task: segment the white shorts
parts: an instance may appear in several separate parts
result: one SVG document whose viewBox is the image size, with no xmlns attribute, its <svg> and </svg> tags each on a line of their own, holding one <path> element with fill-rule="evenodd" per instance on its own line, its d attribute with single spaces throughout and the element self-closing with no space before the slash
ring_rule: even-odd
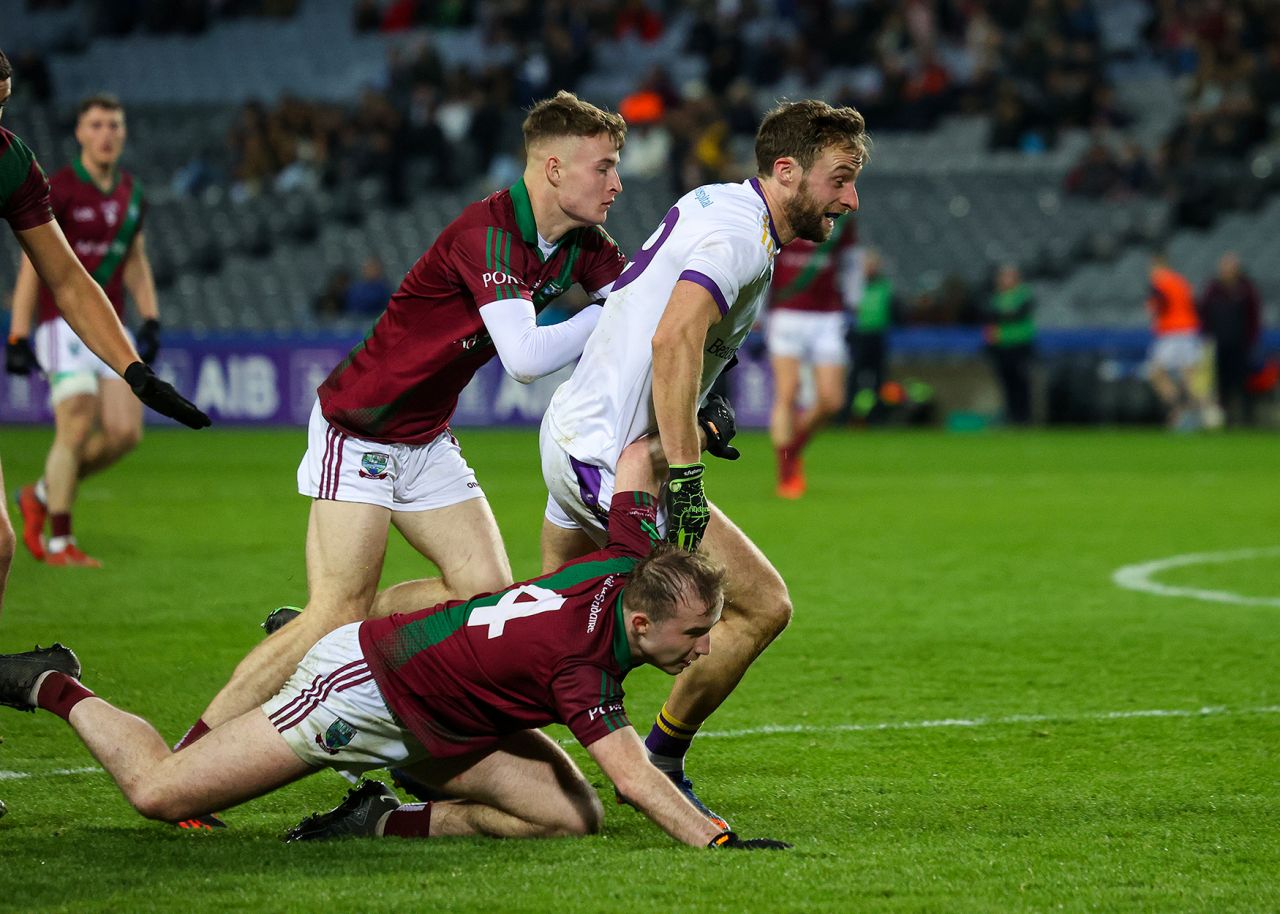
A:
<svg viewBox="0 0 1280 914">
<path fill-rule="evenodd" d="M 778 309 L 770 312 L 766 332 L 766 342 L 770 356 L 796 359 L 810 364 L 845 366 L 849 360 L 845 336 L 846 316 L 843 311 L 829 312 L 812 312 L 788 309 Z"/>
<path fill-rule="evenodd" d="M 1167 334 L 1156 337 L 1149 351 L 1148 360 L 1149 367 L 1156 367 L 1175 372 L 1185 372 L 1196 368 L 1200 363 L 1203 353 L 1202 344 L 1198 333 L 1191 331 Z"/>
<path fill-rule="evenodd" d="M 311 648 L 281 691 L 262 706 L 262 710 L 300 759 L 315 767 L 331 767 L 358 772 L 410 763 L 429 757 L 425 749 L 408 730 L 398 725 L 386 704 L 361 651 L 358 634 L 361 623 L 348 623 L 325 636 Z"/>
<path fill-rule="evenodd" d="M 97 395 L 99 391 L 99 378 L 118 379 L 118 375 L 87 346 L 80 339 L 63 318 L 59 317 L 41 323 L 34 334 L 35 353 L 49 381 L 51 405 L 55 405 L 71 396 L 84 394 Z M 132 343 L 133 337 L 126 328 L 126 334 Z"/>
<path fill-rule="evenodd" d="M 567 529 L 582 529 L 601 547 L 607 542 L 607 519 L 615 484 L 615 475 L 612 468 L 580 462 L 562 448 L 550 428 L 550 421 L 545 416 L 540 431 L 540 453 L 544 480 L 549 492 L 545 513 L 546 519 L 555 526 Z M 666 529 L 666 509 L 661 497 L 658 501 L 658 527 L 664 534 Z"/>
<path fill-rule="evenodd" d="M 484 492 L 448 429 L 427 444 L 415 445 L 379 443 L 351 437 L 331 426 L 323 416 L 317 399 L 311 414 L 308 429 L 308 448 L 297 471 L 298 492 L 313 498 L 378 505 L 397 512 L 426 511 L 454 505 L 470 499 L 484 497 Z"/>
</svg>

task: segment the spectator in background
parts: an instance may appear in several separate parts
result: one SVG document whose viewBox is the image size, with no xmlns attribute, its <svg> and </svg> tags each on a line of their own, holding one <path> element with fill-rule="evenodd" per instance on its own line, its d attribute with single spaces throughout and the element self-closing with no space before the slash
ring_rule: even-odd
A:
<svg viewBox="0 0 1280 914">
<path fill-rule="evenodd" d="M 1214 341 L 1214 350 L 1218 402 L 1228 423 L 1253 424 L 1253 404 L 1246 387 L 1250 363 L 1260 336 L 1261 312 L 1260 297 L 1256 286 L 1243 270 L 1239 256 L 1234 252 L 1225 252 L 1219 260 L 1217 274 L 1204 288 L 1198 303 L 1198 312 L 1202 334 Z"/>
<path fill-rule="evenodd" d="M 863 255 L 864 282 L 848 336 L 853 362 L 849 377 L 849 388 L 853 391 L 852 412 L 859 420 L 869 420 L 879 401 L 879 393 L 885 381 L 888 356 L 887 342 L 889 329 L 896 321 L 899 311 L 893 281 L 886 273 L 880 252 L 868 248 Z"/>
<path fill-rule="evenodd" d="M 323 288 L 317 296 L 314 303 L 314 309 L 317 316 L 323 318 L 331 319 L 341 317 L 346 307 L 346 296 L 351 283 L 351 274 L 349 269 L 345 267 L 339 267 L 331 273 Z"/>
<path fill-rule="evenodd" d="M 1149 353 L 1147 367 L 1151 384 L 1166 408 L 1169 427 L 1187 432 L 1198 428 L 1202 422 L 1204 399 L 1193 376 L 1201 364 L 1203 355 L 1192 287 L 1184 277 L 1172 269 L 1164 252 L 1158 251 L 1152 255 L 1150 270 L 1151 287 L 1146 307 L 1152 316 L 1155 338 Z"/>
<path fill-rule="evenodd" d="M 1120 169 L 1110 149 L 1102 139 L 1096 137 L 1083 158 L 1067 175 L 1064 181 L 1065 188 L 1068 193 L 1093 198 L 1102 198 L 1112 195 L 1120 185 L 1121 180 Z"/>
<path fill-rule="evenodd" d="M 384 267 L 380 259 L 375 256 L 368 256 L 362 265 L 360 279 L 346 290 L 344 305 L 347 314 L 380 315 L 386 308 L 393 290 L 386 277 Z"/>
<path fill-rule="evenodd" d="M 985 315 L 984 338 L 1002 390 L 1007 422 L 1018 425 L 1028 425 L 1031 420 L 1031 367 L 1034 355 L 1035 326 L 1033 317 L 1034 303 L 1030 288 L 1023 280 L 1016 265 L 1006 264 L 997 273 L 995 294 L 991 298 Z"/>
</svg>

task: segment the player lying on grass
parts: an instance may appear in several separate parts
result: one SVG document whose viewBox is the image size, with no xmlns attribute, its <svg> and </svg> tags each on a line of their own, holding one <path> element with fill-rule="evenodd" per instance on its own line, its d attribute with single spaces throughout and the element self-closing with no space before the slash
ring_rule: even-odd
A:
<svg viewBox="0 0 1280 914">
<path fill-rule="evenodd" d="M 629 801 L 673 837 L 689 845 L 781 848 L 784 843 L 760 838 L 748 843 L 707 818 L 653 765 L 625 713 L 621 681 L 629 670 L 645 662 L 676 676 L 709 651 L 711 631 L 723 607 L 723 572 L 705 556 L 659 543 L 653 474 L 645 442 L 639 442 L 619 462 L 620 493 L 613 498 L 607 546 L 540 578 L 491 594 L 341 627 L 316 643 L 279 694 L 175 754 L 150 724 L 100 699 L 79 683 L 80 662 L 65 646 L 0 657 L 0 702 L 26 711 L 42 707 L 67 721 L 141 815 L 171 822 L 226 809 L 326 767 L 359 771 L 395 765 L 455 798 L 402 808 L 387 787 L 361 784 L 336 811 L 303 822 L 287 836 L 299 840 L 353 835 L 541 837 L 595 833 L 604 815 L 596 792 L 568 755 L 537 727 L 563 722 Z"/>
</svg>

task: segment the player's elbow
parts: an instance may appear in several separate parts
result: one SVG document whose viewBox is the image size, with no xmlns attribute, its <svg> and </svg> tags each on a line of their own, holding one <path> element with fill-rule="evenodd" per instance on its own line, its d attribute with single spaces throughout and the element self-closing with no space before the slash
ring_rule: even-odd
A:
<svg viewBox="0 0 1280 914">
<path fill-rule="evenodd" d="M 521 384 L 527 385 L 541 377 L 530 369 L 522 365 L 509 363 L 504 361 L 503 366 L 506 373 L 509 377 Z"/>
</svg>

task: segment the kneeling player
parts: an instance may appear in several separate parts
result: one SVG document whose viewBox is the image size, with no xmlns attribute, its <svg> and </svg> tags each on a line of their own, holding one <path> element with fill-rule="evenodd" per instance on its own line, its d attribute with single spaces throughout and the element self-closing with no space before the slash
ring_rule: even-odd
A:
<svg viewBox="0 0 1280 914">
<path fill-rule="evenodd" d="M 723 606 L 723 572 L 707 557 L 659 544 L 653 479 L 644 490 L 619 493 L 612 502 L 607 546 L 549 574 L 493 594 L 344 626 L 318 641 L 281 692 L 262 706 L 215 728 L 193 746 L 174 754 L 152 725 L 101 700 L 79 683 L 80 663 L 65 646 L 0 657 L 0 702 L 26 711 L 40 707 L 65 718 L 138 811 L 149 818 L 174 822 L 231 807 L 326 767 L 364 771 L 393 765 L 457 798 L 404 807 L 381 785 L 360 785 L 336 811 L 307 820 L 288 834 L 292 840 L 354 835 L 538 837 L 595 833 L 604 813 L 595 792 L 569 756 L 537 728 L 555 722 L 565 724 L 629 801 L 677 840 L 693 845 L 781 848 L 788 845 L 765 839 L 746 842 L 707 818 L 653 765 L 625 714 L 621 681 L 629 670 L 645 662 L 675 676 L 706 654 Z M 643 443 L 633 449 L 637 467 L 649 463 Z"/>
</svg>

